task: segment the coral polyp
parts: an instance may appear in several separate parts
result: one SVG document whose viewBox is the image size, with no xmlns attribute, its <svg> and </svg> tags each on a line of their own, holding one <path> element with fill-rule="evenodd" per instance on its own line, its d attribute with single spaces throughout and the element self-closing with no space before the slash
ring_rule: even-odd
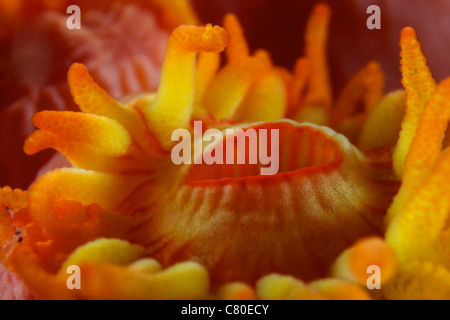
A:
<svg viewBox="0 0 450 320">
<path fill-rule="evenodd" d="M 72 97 L 82 112 L 43 111 L 33 116 L 33 123 L 38 129 L 25 141 L 24 152 L 31 155 L 48 148 L 56 149 L 70 161 L 72 167 L 55 169 L 40 176 L 27 191 L 4 188 L 0 193 L 0 238 L 2 263 L 19 275 L 39 298 L 173 299 L 222 298 L 301 299 L 371 299 L 365 287 L 368 267 L 375 265 L 381 268 L 385 298 L 421 297 L 420 286 L 429 281 L 437 297 L 445 297 L 447 292 L 437 285 L 438 276 L 428 276 L 434 267 L 447 276 L 446 221 L 450 204 L 446 199 L 443 185 L 448 168 L 448 151 L 441 151 L 448 118 L 448 79 L 436 86 L 431 78 L 413 30 L 406 28 L 402 33 L 402 67 L 405 91 L 383 94 L 384 76 L 378 63 L 371 61 L 351 79 L 338 98 L 333 100 L 325 53 L 330 11 L 326 5 L 320 3 L 313 11 L 307 27 L 305 56 L 299 58 L 292 72 L 274 65 L 268 52 L 261 50 L 251 53 L 236 15 L 226 15 L 223 26 L 180 26 L 172 32 L 167 45 L 159 88 L 156 92 L 136 94 L 118 102 L 95 82 L 84 64 L 74 63 L 67 72 Z M 218 164 L 197 163 L 194 158 L 213 147 L 224 151 L 236 137 L 225 132 L 229 128 L 240 129 L 242 133 L 278 130 L 279 169 L 275 175 L 260 175 L 264 163 L 227 163 L 224 154 Z M 204 130 L 217 129 L 224 133 L 215 138 L 192 142 L 192 162 L 178 165 L 172 161 L 171 152 L 176 143 L 170 138 L 177 128 L 194 132 L 194 121 L 202 121 Z M 65 270 L 70 265 L 79 265 L 83 275 L 83 290 L 67 290 Z M 240 150 L 248 159 L 252 150 L 248 143 L 233 145 L 235 156 Z M 413 282 L 409 277 L 416 269 L 424 276 Z M 382 123 L 392 124 L 381 134 L 377 131 Z M 224 50 L 227 61 L 221 65 L 221 54 Z M 433 231 L 428 235 L 423 226 Z"/>
</svg>

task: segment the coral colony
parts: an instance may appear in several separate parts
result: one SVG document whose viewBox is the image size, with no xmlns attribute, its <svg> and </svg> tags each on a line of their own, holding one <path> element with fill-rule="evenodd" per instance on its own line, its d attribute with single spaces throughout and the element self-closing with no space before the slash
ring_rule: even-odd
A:
<svg viewBox="0 0 450 320">
<path fill-rule="evenodd" d="M 378 63 L 370 61 L 354 76 L 336 99 L 332 97 L 327 65 L 326 46 L 331 11 L 326 4 L 317 4 L 307 22 L 305 55 L 299 58 L 293 71 L 275 66 L 266 50 L 250 52 L 238 20 L 232 13 L 224 18 L 223 27 L 184 25 L 175 29 L 168 40 L 159 88 L 155 93 L 139 94 L 123 103 L 115 100 L 95 82 L 83 64 L 73 64 L 67 72 L 71 93 L 81 111 L 43 111 L 34 115 L 33 122 L 38 129 L 25 141 L 24 150 L 30 156 L 50 147 L 63 154 L 73 167 L 53 170 L 38 177 L 28 190 L 3 188 L 0 193 L 0 226 L 1 262 L 11 271 L 18 275 L 37 297 L 62 299 L 349 299 L 450 298 L 450 240 L 448 232 L 450 151 L 441 145 L 450 115 L 450 79 L 435 84 L 413 28 L 405 28 L 401 34 L 401 67 L 404 91 L 383 93 L 384 76 Z M 221 51 L 225 51 L 226 62 L 221 64 Z"/>
</svg>

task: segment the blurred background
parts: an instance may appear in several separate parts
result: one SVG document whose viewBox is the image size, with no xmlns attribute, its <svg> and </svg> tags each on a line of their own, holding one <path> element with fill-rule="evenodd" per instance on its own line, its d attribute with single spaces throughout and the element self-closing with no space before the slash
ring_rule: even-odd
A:
<svg viewBox="0 0 450 320">
<path fill-rule="evenodd" d="M 305 23 L 313 6 L 319 2 L 328 3 L 333 12 L 329 35 L 329 59 L 335 92 L 339 92 L 344 82 L 369 60 L 378 60 L 387 74 L 387 89 L 391 90 L 400 87 L 399 56 L 400 30 L 407 25 L 415 28 L 436 80 L 441 80 L 450 75 L 450 60 L 444 48 L 450 48 L 450 0 L 327 0 L 323 1 L 295 0 L 192 0 L 201 20 L 220 25 L 224 13 L 233 12 L 237 14 L 244 28 L 247 39 L 252 48 L 265 48 L 269 50 L 275 63 L 291 69 L 295 61 L 303 52 Z M 370 15 L 365 12 L 370 5 L 378 5 L 381 10 L 381 30 L 369 30 L 366 26 L 366 20 Z"/>
</svg>

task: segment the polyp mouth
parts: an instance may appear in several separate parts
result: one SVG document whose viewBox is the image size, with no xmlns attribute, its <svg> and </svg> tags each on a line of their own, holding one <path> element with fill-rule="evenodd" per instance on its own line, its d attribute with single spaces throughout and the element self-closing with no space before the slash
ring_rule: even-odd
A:
<svg viewBox="0 0 450 320">
<path fill-rule="evenodd" d="M 262 123 L 232 129 L 234 132 L 224 130 L 222 138 L 203 146 L 202 158 L 197 154 L 194 158 L 194 164 L 190 169 L 185 183 L 191 184 L 212 183 L 221 180 L 221 182 L 238 182 L 244 179 L 248 181 L 262 179 L 270 179 L 280 175 L 288 175 L 296 173 L 311 173 L 333 167 L 342 161 L 343 155 L 339 145 L 330 136 L 324 129 L 310 124 L 299 124 L 289 121 Z"/>
<path fill-rule="evenodd" d="M 275 122 L 244 125 L 239 128 L 262 130 L 279 130 L 279 172 L 273 175 L 260 175 L 262 163 L 250 164 L 192 164 L 187 167 L 187 178 L 175 194 L 167 194 L 158 215 L 152 219 L 152 223 L 142 228 L 142 235 L 151 234 L 156 241 L 149 243 L 154 248 L 152 256 L 167 266 L 180 261 L 193 260 L 205 266 L 209 271 L 214 283 L 225 283 L 229 281 L 241 281 L 252 283 L 263 276 L 272 273 L 289 274 L 309 281 L 326 276 L 332 263 L 343 250 L 362 237 L 381 234 L 383 229 L 383 217 L 397 189 L 391 179 L 391 169 L 373 164 L 369 158 L 365 158 L 345 137 L 328 128 L 285 120 Z M 222 146 L 232 135 L 216 140 Z M 245 146 L 247 161 L 251 148 Z M 209 146 L 203 146 L 203 156 Z M 134 236 L 140 231 L 133 231 Z"/>
</svg>

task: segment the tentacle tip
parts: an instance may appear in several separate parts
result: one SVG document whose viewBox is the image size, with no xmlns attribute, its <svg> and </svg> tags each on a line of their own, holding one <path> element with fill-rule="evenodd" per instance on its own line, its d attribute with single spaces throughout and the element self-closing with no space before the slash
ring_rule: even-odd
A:
<svg viewBox="0 0 450 320">
<path fill-rule="evenodd" d="M 226 14 L 223 20 L 224 25 L 225 29 L 232 31 L 238 30 L 241 31 L 243 30 L 241 29 L 238 17 L 233 13 L 229 13 L 227 14 Z"/>
<path fill-rule="evenodd" d="M 331 12 L 332 12 L 330 7 L 327 3 L 321 2 L 317 4 L 316 5 L 313 10 L 313 15 L 316 16 L 329 19 L 328 18 L 331 16 Z"/>
<path fill-rule="evenodd" d="M 401 32 L 401 39 L 404 40 L 409 41 L 417 39 L 417 36 L 414 28 L 410 27 L 404 27 Z"/>
<path fill-rule="evenodd" d="M 230 37 L 231 39 L 229 32 L 225 29 L 221 27 L 217 26 L 211 27 L 213 26 L 208 26 L 204 36 L 204 40 L 208 42 L 212 52 L 220 52 L 224 50 L 229 44 L 230 42 Z"/>
<path fill-rule="evenodd" d="M 23 148 L 24 153 L 28 155 L 33 155 L 48 147 L 51 143 L 53 140 L 52 136 L 46 132 L 42 130 L 38 130 L 33 133 L 25 140 Z"/>
<path fill-rule="evenodd" d="M 11 187 L 10 186 L 7 186 L 0 188 L 0 191 L 4 193 L 9 193 L 13 191 Z"/>
<path fill-rule="evenodd" d="M 310 63 L 308 58 L 304 57 L 301 57 L 297 59 L 294 66 L 294 73 L 296 73 L 300 72 L 306 68 L 308 68 Z"/>
<path fill-rule="evenodd" d="M 224 24 L 226 24 L 226 22 L 232 22 L 237 21 L 237 16 L 233 13 L 227 13 L 224 17 Z"/>
<path fill-rule="evenodd" d="M 44 110 L 44 111 L 39 112 L 35 113 L 32 117 L 32 124 L 37 127 L 40 128 L 45 118 L 45 113 L 46 115 L 49 111 Z"/>
<path fill-rule="evenodd" d="M 87 68 L 84 64 L 80 63 L 73 63 L 70 67 L 68 72 L 68 76 L 69 82 L 72 80 L 81 79 L 87 76 L 88 74 L 88 70 Z"/>
<path fill-rule="evenodd" d="M 370 71 L 376 71 L 381 70 L 381 66 L 379 62 L 374 60 L 373 60 L 369 62 L 368 61 L 367 68 Z"/>
<path fill-rule="evenodd" d="M 36 154 L 39 150 L 36 147 L 34 142 L 29 138 L 27 139 L 26 139 L 24 143 L 23 150 L 26 155 L 32 155 Z"/>
</svg>

